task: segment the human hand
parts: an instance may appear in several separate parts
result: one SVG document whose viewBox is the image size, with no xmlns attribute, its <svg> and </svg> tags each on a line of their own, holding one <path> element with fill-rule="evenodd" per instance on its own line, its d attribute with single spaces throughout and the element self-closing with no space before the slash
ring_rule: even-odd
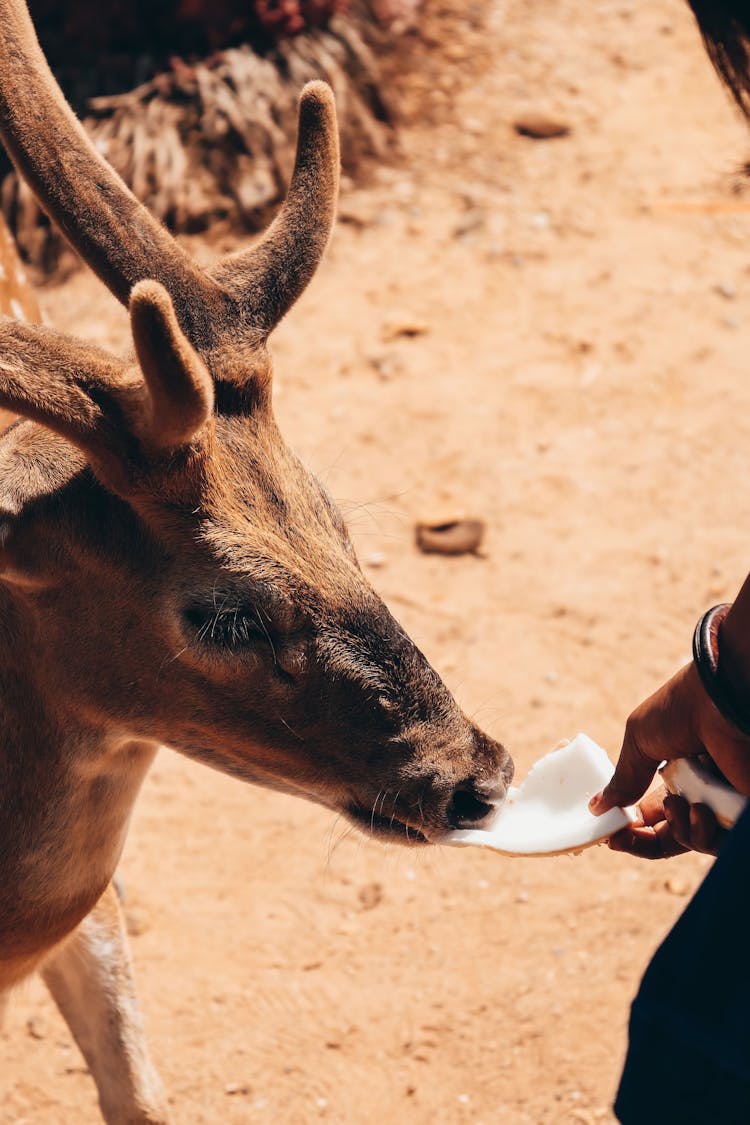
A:
<svg viewBox="0 0 750 1125">
<path fill-rule="evenodd" d="M 608 845 L 612 850 L 624 852 L 646 859 L 669 858 L 690 850 L 717 855 L 728 832 L 722 828 L 711 809 L 705 804 L 690 804 L 683 798 L 670 793 L 664 785 L 644 797 L 638 804 L 639 819 L 609 838 Z"/>
<path fill-rule="evenodd" d="M 740 793 L 750 796 L 750 740 L 721 715 L 706 693 L 694 664 L 689 663 L 632 713 L 627 723 L 622 749 L 614 774 L 608 786 L 590 802 L 591 811 L 598 816 L 613 807 L 635 804 L 648 787 L 661 760 L 707 754 L 727 779 Z M 724 835 L 711 811 L 704 805 L 689 806 L 685 801 L 661 790 L 642 799 L 640 803 L 641 820 L 613 837 L 610 847 L 648 858 L 660 858 L 691 849 L 716 853 Z"/>
</svg>

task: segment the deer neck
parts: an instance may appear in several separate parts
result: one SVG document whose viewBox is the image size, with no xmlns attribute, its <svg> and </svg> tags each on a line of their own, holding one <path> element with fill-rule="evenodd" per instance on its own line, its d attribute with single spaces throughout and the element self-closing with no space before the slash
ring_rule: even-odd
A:
<svg viewBox="0 0 750 1125">
<path fill-rule="evenodd" d="M 33 672 L 34 654 L 17 643 L 24 634 L 23 614 L 4 588 L 0 596 L 0 863 L 0 993 L 14 975 L 13 967 L 38 960 L 78 924 L 94 905 L 113 875 L 122 850 L 133 805 L 158 746 L 126 735 L 96 728 L 50 700 L 45 698 Z"/>
</svg>

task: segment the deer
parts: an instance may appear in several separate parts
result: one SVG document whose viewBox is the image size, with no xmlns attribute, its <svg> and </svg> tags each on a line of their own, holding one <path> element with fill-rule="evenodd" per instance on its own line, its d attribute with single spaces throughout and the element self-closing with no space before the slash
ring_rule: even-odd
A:
<svg viewBox="0 0 750 1125">
<path fill-rule="evenodd" d="M 269 336 L 308 284 L 327 246 L 335 216 L 340 164 L 333 92 L 316 80 L 300 94 L 295 162 L 285 201 L 261 238 L 203 269 L 139 202 L 90 142 L 49 71 L 24 0 L 0 0 L 0 135 L 16 168 L 79 255 L 129 312 L 133 351 L 121 358 L 30 319 L 0 318 L 0 406 L 16 416 L 0 443 L 0 996 L 38 971 L 72 1031 L 96 1085 L 102 1116 L 109 1124 L 167 1122 L 167 1099 L 146 1047 L 125 932 L 113 882 L 136 796 L 161 745 L 243 781 L 316 802 L 374 837 L 419 847 L 439 842 L 451 828 L 484 825 L 504 798 L 514 767 L 505 747 L 475 726 L 366 580 L 343 519 L 328 491 L 287 446 L 274 420 Z"/>
</svg>

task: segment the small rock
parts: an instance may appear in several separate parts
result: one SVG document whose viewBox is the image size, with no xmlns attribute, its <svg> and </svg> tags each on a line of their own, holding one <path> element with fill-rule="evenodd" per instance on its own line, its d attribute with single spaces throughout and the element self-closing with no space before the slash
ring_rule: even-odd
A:
<svg viewBox="0 0 750 1125">
<path fill-rule="evenodd" d="M 42 1040 L 45 1038 L 46 1034 L 43 1023 L 39 1019 L 38 1017 L 32 1017 L 28 1019 L 26 1024 L 27 1032 L 31 1038 L 38 1040 Z"/>
<path fill-rule="evenodd" d="M 367 566 L 378 569 L 383 567 L 386 565 L 387 559 L 386 555 L 381 551 L 372 551 L 369 555 L 365 556 L 364 561 Z"/>
<path fill-rule="evenodd" d="M 381 331 L 381 338 L 385 341 L 392 341 L 401 338 L 413 338 L 427 334 L 429 331 L 429 325 L 415 319 L 406 319 L 396 322 L 391 322 L 383 325 Z"/>
<path fill-rule="evenodd" d="M 246 1095 L 250 1092 L 248 1085 L 232 1082 L 225 1084 L 224 1093 L 229 1096 L 242 1095 Z"/>
<path fill-rule="evenodd" d="M 436 553 L 446 555 L 459 555 L 477 552 L 483 540 L 485 532 L 485 522 L 475 518 L 458 518 L 437 523 L 417 522 L 415 530 L 416 544 L 423 553 Z"/>
<path fill-rule="evenodd" d="M 365 885 L 360 888 L 358 895 L 360 906 L 363 911 L 367 911 L 373 909 L 379 905 L 383 898 L 383 888 L 381 883 L 374 882 Z"/>
<path fill-rule="evenodd" d="M 464 217 L 454 228 L 452 232 L 453 238 L 458 240 L 465 241 L 480 230 L 486 224 L 486 216 L 480 212 L 474 212 Z"/>
<path fill-rule="evenodd" d="M 731 282 L 721 282 L 715 285 L 715 290 L 718 294 L 726 299 L 730 300 L 735 298 L 737 293 L 736 287 Z"/>
<path fill-rule="evenodd" d="M 539 114 L 530 114 L 515 120 L 512 126 L 519 135 L 538 140 L 553 139 L 568 136 L 571 131 L 570 126 L 563 121 Z"/>
<path fill-rule="evenodd" d="M 685 879 L 673 876 L 666 880 L 664 886 L 668 893 L 676 896 L 683 897 L 687 895 L 689 890 L 689 884 Z"/>
<path fill-rule="evenodd" d="M 368 357 L 369 362 L 381 379 L 385 381 L 397 374 L 403 369 L 403 364 L 401 358 L 396 354 L 391 352 L 389 353 L 374 354 Z"/>
</svg>

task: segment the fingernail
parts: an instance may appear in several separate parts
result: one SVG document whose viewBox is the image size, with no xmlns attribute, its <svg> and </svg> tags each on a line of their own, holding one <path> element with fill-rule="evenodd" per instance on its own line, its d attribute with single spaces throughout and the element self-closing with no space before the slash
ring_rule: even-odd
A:
<svg viewBox="0 0 750 1125">
<path fill-rule="evenodd" d="M 599 791 L 590 799 L 588 807 L 592 814 L 596 815 L 601 804 L 603 794 Z"/>
</svg>

